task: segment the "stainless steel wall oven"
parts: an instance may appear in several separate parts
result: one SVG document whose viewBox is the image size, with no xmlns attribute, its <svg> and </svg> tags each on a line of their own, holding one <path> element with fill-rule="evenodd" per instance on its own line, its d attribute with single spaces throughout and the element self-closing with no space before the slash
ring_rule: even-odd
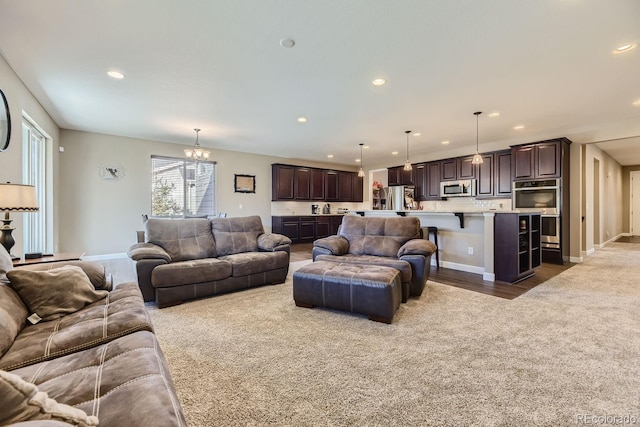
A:
<svg viewBox="0 0 640 427">
<path fill-rule="evenodd" d="M 514 209 L 533 211 L 539 211 L 543 215 L 560 215 L 560 200 L 561 194 L 560 180 L 556 179 L 548 180 L 524 181 L 513 182 L 512 200 Z"/>
</svg>

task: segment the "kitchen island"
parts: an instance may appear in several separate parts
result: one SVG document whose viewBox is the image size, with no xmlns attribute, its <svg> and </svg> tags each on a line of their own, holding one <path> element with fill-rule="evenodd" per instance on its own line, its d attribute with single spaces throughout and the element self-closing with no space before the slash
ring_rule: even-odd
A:
<svg viewBox="0 0 640 427">
<path fill-rule="evenodd" d="M 503 263 L 511 261 L 495 260 L 496 246 L 496 237 L 503 239 L 501 232 L 496 235 L 495 220 L 496 215 L 505 214 L 520 214 L 516 211 L 497 210 L 485 211 L 470 210 L 462 211 L 434 211 L 412 210 L 401 211 L 379 210 L 366 210 L 362 211 L 353 211 L 349 213 L 365 216 L 389 217 L 394 216 L 415 216 L 419 218 L 422 227 L 434 226 L 438 228 L 438 250 L 442 267 L 479 274 L 487 281 L 496 281 L 496 262 Z M 529 274 L 533 274 L 533 266 L 527 270 Z M 504 281 L 513 282 L 522 278 L 510 279 Z M 435 257 L 432 257 L 432 264 L 435 265 Z M 536 238 L 535 234 L 531 239 L 532 243 Z M 500 267 L 497 271 L 503 271 Z"/>
</svg>

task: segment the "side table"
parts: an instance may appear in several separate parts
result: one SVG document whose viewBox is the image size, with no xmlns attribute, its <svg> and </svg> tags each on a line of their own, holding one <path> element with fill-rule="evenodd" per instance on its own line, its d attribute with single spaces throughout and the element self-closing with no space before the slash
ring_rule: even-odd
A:
<svg viewBox="0 0 640 427">
<path fill-rule="evenodd" d="M 67 253 L 62 253 L 46 254 L 39 258 L 27 259 L 21 258 L 13 261 L 13 267 L 35 264 L 48 263 L 62 261 L 75 261 L 80 260 L 84 253 L 85 252 L 71 252 Z"/>
</svg>

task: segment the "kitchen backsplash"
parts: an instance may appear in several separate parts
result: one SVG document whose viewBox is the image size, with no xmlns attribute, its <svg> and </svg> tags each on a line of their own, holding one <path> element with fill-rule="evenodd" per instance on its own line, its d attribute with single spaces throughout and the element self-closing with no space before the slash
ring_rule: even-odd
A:
<svg viewBox="0 0 640 427">
<path fill-rule="evenodd" d="M 491 210 L 502 211 L 508 211 L 512 209 L 512 199 L 477 199 L 473 197 L 460 197 L 447 200 L 426 201 L 420 202 L 423 211 L 487 211 Z"/>
<path fill-rule="evenodd" d="M 314 204 L 318 205 L 319 213 L 323 213 L 323 208 L 326 203 L 330 204 L 330 213 L 333 214 L 338 213 L 338 209 L 357 210 L 365 210 L 370 209 L 367 203 L 332 202 L 320 202 L 315 203 L 307 201 L 303 202 L 287 201 L 285 202 L 280 201 L 276 202 L 271 202 L 271 215 L 274 216 L 299 215 L 308 215 L 312 214 L 312 205 Z"/>
</svg>

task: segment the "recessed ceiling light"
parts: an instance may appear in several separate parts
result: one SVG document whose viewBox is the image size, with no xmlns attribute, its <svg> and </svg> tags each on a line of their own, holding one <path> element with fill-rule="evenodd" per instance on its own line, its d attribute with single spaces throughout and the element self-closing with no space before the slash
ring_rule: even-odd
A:
<svg viewBox="0 0 640 427">
<path fill-rule="evenodd" d="M 295 42 L 294 40 L 289 38 L 285 38 L 285 39 L 280 40 L 280 45 L 285 48 L 291 48 L 295 46 Z"/>
<path fill-rule="evenodd" d="M 616 48 L 613 52 L 614 54 L 618 54 L 625 53 L 633 49 L 636 45 L 633 43 L 627 43 L 629 44 L 622 45 Z"/>
<path fill-rule="evenodd" d="M 364 145 L 363 148 L 366 149 L 371 148 L 367 145 Z"/>
<path fill-rule="evenodd" d="M 496 117 L 500 116 L 500 113 L 498 112 L 492 112 L 487 115 L 490 117 Z"/>
<path fill-rule="evenodd" d="M 634 106 L 640 106 L 640 99 L 639 99 L 635 101 L 633 103 Z"/>
<path fill-rule="evenodd" d="M 307 118 L 305 117 L 301 117 L 297 118 L 297 121 L 300 123 L 305 123 L 307 122 Z"/>
<path fill-rule="evenodd" d="M 418 137 L 416 136 L 421 136 L 421 133 L 419 132 L 415 132 L 417 133 L 413 133 L 412 135 Z"/>
<path fill-rule="evenodd" d="M 520 130 L 525 128 L 525 126 L 523 125 L 517 125 L 512 128 L 515 130 Z"/>
<path fill-rule="evenodd" d="M 376 86 L 380 86 L 386 84 L 386 80 L 382 78 L 377 78 L 372 81 L 372 84 Z"/>
<path fill-rule="evenodd" d="M 444 141 L 442 141 L 441 144 L 446 145 L 450 143 L 450 141 L 446 140 Z"/>
<path fill-rule="evenodd" d="M 356 163 L 360 163 L 361 161 L 362 160 L 358 158 L 356 159 L 355 160 Z"/>
<path fill-rule="evenodd" d="M 126 76 L 124 74 L 118 71 L 113 70 L 109 70 L 107 74 L 111 77 L 115 79 L 122 79 Z"/>
<path fill-rule="evenodd" d="M 331 154 L 327 155 L 328 158 L 332 158 L 335 157 Z"/>
<path fill-rule="evenodd" d="M 390 154 L 394 155 L 398 155 L 398 151 L 394 151 Z"/>
</svg>

